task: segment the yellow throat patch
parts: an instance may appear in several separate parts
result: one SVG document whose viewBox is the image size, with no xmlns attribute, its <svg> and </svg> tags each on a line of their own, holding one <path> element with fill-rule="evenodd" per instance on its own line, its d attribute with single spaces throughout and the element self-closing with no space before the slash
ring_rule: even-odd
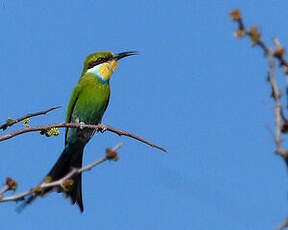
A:
<svg viewBox="0 0 288 230">
<path fill-rule="evenodd" d="M 118 62 L 116 60 L 113 60 L 106 62 L 100 65 L 98 71 L 98 72 L 104 80 L 109 80 L 113 72 L 114 72 L 118 65 Z"/>
</svg>

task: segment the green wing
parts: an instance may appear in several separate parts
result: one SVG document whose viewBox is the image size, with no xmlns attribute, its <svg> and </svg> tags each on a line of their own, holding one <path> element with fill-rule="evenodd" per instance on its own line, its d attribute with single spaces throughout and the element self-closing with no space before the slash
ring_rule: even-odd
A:
<svg viewBox="0 0 288 230">
<path fill-rule="evenodd" d="M 71 121 L 72 114 L 75 106 L 79 97 L 81 90 L 82 89 L 81 84 L 78 83 L 76 87 L 74 89 L 72 93 L 72 96 L 71 96 L 67 110 L 66 121 L 66 123 L 70 123 Z M 67 138 L 68 128 L 66 128 L 65 133 L 65 146 L 66 144 Z"/>
</svg>

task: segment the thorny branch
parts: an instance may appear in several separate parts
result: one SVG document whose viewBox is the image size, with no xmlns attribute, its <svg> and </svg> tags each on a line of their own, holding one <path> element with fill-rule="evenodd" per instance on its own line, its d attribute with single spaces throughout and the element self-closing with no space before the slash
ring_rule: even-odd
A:
<svg viewBox="0 0 288 230">
<path fill-rule="evenodd" d="M 23 200 L 28 196 L 32 195 L 34 196 L 41 195 L 41 191 L 46 188 L 51 188 L 51 187 L 55 189 L 60 188 L 63 190 L 69 189 L 69 186 L 71 186 L 71 179 L 74 175 L 82 173 L 88 171 L 92 169 L 98 165 L 108 160 L 113 160 L 118 161 L 118 157 L 117 150 L 124 144 L 120 143 L 119 144 L 115 146 L 112 150 L 108 148 L 106 150 L 106 156 L 85 166 L 81 168 L 74 168 L 65 176 L 56 181 L 50 182 L 46 182 L 44 181 L 38 185 L 22 193 L 16 194 L 18 195 L 6 196 L 5 198 L 4 193 L 5 193 L 10 190 L 15 190 L 17 186 L 17 182 L 11 179 L 12 178 L 7 178 L 6 183 L 0 191 L 0 202 L 17 201 Z"/>
<path fill-rule="evenodd" d="M 6 180 L 6 182 L 2 189 L 0 189 L 0 202 L 15 201 L 23 200 L 28 196 L 36 196 L 41 195 L 41 191 L 46 188 L 59 188 L 64 190 L 69 188 L 73 183 L 72 177 L 77 174 L 90 170 L 96 166 L 108 160 L 118 160 L 117 150 L 124 144 L 120 143 L 112 149 L 106 148 L 106 156 L 88 165 L 81 168 L 74 168 L 67 175 L 60 179 L 56 181 L 50 182 L 44 181 L 38 185 L 29 190 L 24 192 L 17 195 L 9 196 L 4 196 L 5 192 L 12 190 L 16 190 L 17 186 L 17 182 L 9 177 Z M 109 131 L 117 134 L 120 136 L 127 136 L 135 139 L 146 144 L 159 149 L 163 151 L 167 152 L 167 150 L 144 139 L 132 133 L 114 128 L 108 125 L 100 124 L 96 125 L 92 125 L 81 123 L 59 123 L 42 126 L 38 126 L 30 127 L 26 124 L 25 128 L 0 136 L 0 142 L 14 137 L 25 133 L 38 131 L 42 134 L 47 134 L 45 135 L 50 136 L 51 134 L 47 135 L 52 129 L 59 128 L 64 128 L 64 127 L 84 129 L 85 128 L 89 129 L 93 129 L 97 132 L 102 132 Z M 51 111 L 60 107 L 61 106 L 57 106 L 44 111 L 39 112 L 25 115 L 15 120 L 10 119 L 4 124 L 0 125 L 0 129 L 4 130 L 8 127 L 13 125 L 21 121 L 24 121 L 28 118 L 45 114 Z M 55 133 L 51 135 L 56 135 Z"/>
<path fill-rule="evenodd" d="M 24 116 L 18 118 L 14 120 L 12 119 L 11 121 L 7 121 L 7 122 L 1 125 L 0 126 L 0 130 L 2 129 L 4 130 L 13 125 L 28 118 L 35 117 L 35 116 L 44 115 L 51 111 L 62 107 L 60 106 L 55 106 L 57 107 L 53 107 L 47 110 L 42 111 L 34 113 L 28 114 Z"/>
<path fill-rule="evenodd" d="M 44 133 L 52 129 L 53 128 L 64 128 L 62 127 L 78 128 L 82 129 L 84 128 L 95 129 L 96 132 L 100 132 L 104 133 L 105 131 L 109 131 L 117 134 L 120 136 L 127 136 L 137 140 L 141 142 L 161 150 L 165 152 L 167 152 L 167 150 L 146 140 L 143 138 L 135 135 L 126 131 L 114 128 L 108 125 L 101 124 L 97 125 L 89 125 L 78 123 L 56 123 L 58 124 L 53 124 L 42 126 L 37 126 L 24 128 L 7 134 L 2 136 L 0 136 L 0 142 L 14 137 L 24 133 L 39 131 L 43 132 L 44 130 Z"/>
<path fill-rule="evenodd" d="M 277 38 L 273 38 L 275 49 L 273 50 L 268 47 L 261 38 L 261 35 L 256 26 L 254 26 L 249 30 L 246 29 L 243 22 L 240 10 L 236 9 L 232 11 L 231 10 L 230 15 L 234 21 L 238 24 L 238 28 L 235 33 L 235 37 L 241 38 L 245 36 L 249 36 L 251 40 L 252 46 L 258 45 L 259 47 L 263 49 L 265 56 L 268 57 L 269 64 L 269 68 L 268 75 L 267 79 L 271 86 L 272 90 L 271 95 L 275 103 L 274 108 L 274 117 L 275 129 L 273 134 L 274 140 L 276 146 L 275 153 L 281 156 L 285 161 L 288 168 L 288 151 L 283 149 L 282 144 L 283 140 L 280 133 L 288 133 L 288 122 L 285 116 L 283 111 L 283 107 L 281 103 L 281 91 L 278 86 L 276 79 L 275 70 L 275 59 L 279 61 L 279 65 L 283 70 L 286 77 L 286 93 L 288 96 L 288 61 L 284 58 L 285 50 L 280 44 Z M 286 219 L 276 230 L 281 230 L 288 227 L 288 219 Z"/>
</svg>

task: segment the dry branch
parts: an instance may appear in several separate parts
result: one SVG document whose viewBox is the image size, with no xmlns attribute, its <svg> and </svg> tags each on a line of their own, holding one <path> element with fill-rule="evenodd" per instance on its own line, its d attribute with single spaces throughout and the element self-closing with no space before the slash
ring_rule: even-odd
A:
<svg viewBox="0 0 288 230">
<path fill-rule="evenodd" d="M 24 116 L 17 118 L 17 119 L 10 122 L 7 122 L 1 125 L 0 126 L 0 130 L 2 129 L 4 130 L 13 125 L 28 118 L 35 117 L 35 116 L 44 115 L 53 110 L 60 108 L 62 106 L 55 106 L 57 107 L 53 107 L 47 110 L 42 111 L 34 113 L 28 114 Z"/>
<path fill-rule="evenodd" d="M 249 36 L 251 40 L 252 46 L 258 45 L 259 47 L 263 49 L 265 56 L 268 57 L 269 68 L 267 80 L 271 86 L 272 91 L 271 95 L 274 101 L 274 120 L 275 126 L 274 133 L 272 132 L 274 137 L 274 141 L 276 146 L 275 153 L 280 155 L 285 161 L 288 168 L 288 151 L 283 149 L 282 143 L 283 141 L 281 134 L 284 133 L 288 133 L 288 122 L 285 116 L 283 111 L 283 107 L 281 103 L 281 91 L 278 86 L 275 73 L 275 59 L 279 61 L 279 64 L 282 68 L 286 77 L 286 94 L 288 94 L 288 63 L 284 57 L 285 50 L 280 44 L 277 38 L 273 38 L 275 49 L 273 50 L 268 47 L 261 38 L 261 35 L 256 26 L 252 26 L 250 30 L 247 30 L 244 25 L 240 10 L 237 9 L 230 12 L 231 19 L 238 24 L 238 28 L 235 33 L 235 37 L 241 38 L 245 36 Z M 281 230 L 288 227 L 288 219 L 286 219 L 276 230 Z"/>
<path fill-rule="evenodd" d="M 288 219 L 285 219 L 283 223 L 278 227 L 277 226 L 276 230 L 283 230 L 283 229 L 288 227 Z"/>
<path fill-rule="evenodd" d="M 89 125 L 78 123 L 56 123 L 58 124 L 53 124 L 42 126 L 37 126 L 24 128 L 7 134 L 2 136 L 0 136 L 0 142 L 12 138 L 21 134 L 38 131 L 46 131 L 46 132 L 52 129 L 53 128 L 61 128 L 65 127 L 74 128 L 79 128 L 83 129 L 84 128 L 94 129 L 97 132 L 101 131 L 100 132 L 104 133 L 105 131 L 109 131 L 117 134 L 120 136 L 127 136 L 137 140 L 150 146 L 161 150 L 165 152 L 167 152 L 167 150 L 146 140 L 145 139 L 134 134 L 126 131 L 114 128 L 108 125 L 101 124 L 97 125 Z"/>
<path fill-rule="evenodd" d="M 288 83 L 288 63 L 284 57 L 285 50 L 280 44 L 277 38 L 273 38 L 273 41 L 275 48 L 274 50 L 270 49 L 261 38 L 261 35 L 256 26 L 252 26 L 250 30 L 247 30 L 243 22 L 240 10 L 237 9 L 230 12 L 231 19 L 238 24 L 238 28 L 235 33 L 235 37 L 241 38 L 245 36 L 249 36 L 251 40 L 252 46 L 259 46 L 263 50 L 265 55 L 268 59 L 269 66 L 268 77 L 267 79 L 272 89 L 272 93 L 271 95 L 275 103 L 274 108 L 274 116 L 275 128 L 273 136 L 274 136 L 274 141 L 276 146 L 275 153 L 282 156 L 288 167 L 288 152 L 283 149 L 282 144 L 283 140 L 280 133 L 286 133 L 288 128 L 287 120 L 283 112 L 283 107 L 281 103 L 281 91 L 278 86 L 276 79 L 274 59 L 276 59 L 279 61 L 279 65 L 283 68 L 287 83 Z M 288 89 L 288 87 L 285 88 Z"/>
<path fill-rule="evenodd" d="M 112 150 L 110 149 L 106 149 L 106 156 L 85 166 L 81 168 L 73 168 L 67 175 L 63 177 L 58 180 L 51 182 L 46 182 L 44 181 L 31 189 L 19 194 L 5 197 L 3 194 L 9 190 L 11 190 L 7 184 L 7 182 L 4 186 L 0 191 L 0 202 L 17 201 L 23 200 L 28 196 L 36 196 L 41 195 L 41 191 L 43 191 L 43 189 L 50 188 L 56 188 L 54 189 L 60 188 L 65 190 L 65 182 L 66 182 L 75 175 L 78 174 L 88 171 L 92 169 L 98 165 L 108 160 L 116 160 L 118 159 L 117 150 L 124 144 L 120 143 L 119 144 L 115 146 Z"/>
</svg>

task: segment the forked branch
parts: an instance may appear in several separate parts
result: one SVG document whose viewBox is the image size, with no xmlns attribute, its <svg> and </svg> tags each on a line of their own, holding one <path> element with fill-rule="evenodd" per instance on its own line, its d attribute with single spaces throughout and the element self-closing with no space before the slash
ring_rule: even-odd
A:
<svg viewBox="0 0 288 230">
<path fill-rule="evenodd" d="M 281 103 L 281 91 L 278 86 L 276 79 L 274 59 L 276 59 L 279 61 L 279 65 L 283 68 L 286 78 L 286 82 L 288 85 L 288 63 L 284 56 L 285 50 L 280 44 L 277 38 L 273 38 L 273 42 L 275 47 L 274 50 L 269 48 L 262 39 L 259 31 L 256 26 L 252 26 L 250 30 L 247 30 L 243 22 L 242 16 L 240 10 L 236 9 L 230 12 L 231 19 L 238 24 L 238 28 L 235 33 L 236 38 L 241 38 L 245 36 L 251 37 L 250 38 L 252 46 L 258 46 L 263 50 L 266 57 L 268 57 L 269 68 L 267 80 L 271 86 L 272 91 L 271 95 L 275 103 L 274 106 L 274 116 L 275 128 L 273 136 L 274 136 L 274 141 L 276 146 L 275 153 L 282 156 L 288 167 L 288 151 L 283 149 L 282 144 L 282 140 L 281 133 L 288 133 L 288 123 L 283 111 L 283 107 Z M 286 85 L 286 93 L 288 88 Z"/>
<path fill-rule="evenodd" d="M 90 170 L 102 163 L 108 160 L 112 160 L 117 161 L 118 159 L 118 155 L 117 150 L 124 144 L 120 143 L 117 145 L 112 149 L 107 148 L 105 157 L 104 157 L 85 166 L 81 168 L 74 168 L 66 175 L 58 180 L 51 182 L 46 182 L 44 181 L 38 185 L 22 193 L 10 196 L 4 196 L 5 193 L 10 190 L 16 190 L 17 186 L 17 182 L 11 179 L 12 178 L 7 178 L 6 182 L 2 189 L 0 191 L 0 202 L 17 201 L 23 200 L 28 196 L 36 196 L 41 195 L 41 191 L 43 191 L 43 189 L 49 188 L 53 188 L 52 190 L 59 188 L 63 190 L 67 190 L 73 183 L 72 179 L 71 179 L 74 175 L 82 173 Z"/>
</svg>

